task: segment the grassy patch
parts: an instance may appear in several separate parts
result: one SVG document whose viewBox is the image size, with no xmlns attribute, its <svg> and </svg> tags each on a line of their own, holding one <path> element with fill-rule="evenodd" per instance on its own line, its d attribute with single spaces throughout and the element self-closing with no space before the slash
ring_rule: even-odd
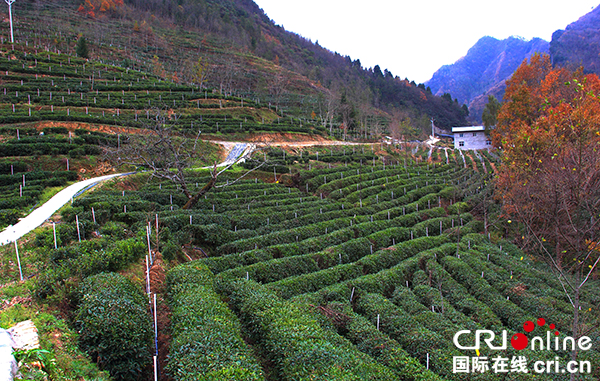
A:
<svg viewBox="0 0 600 381">
<path fill-rule="evenodd" d="M 2 311 L 0 315 L 0 327 L 9 328 L 20 322 L 27 320 L 32 320 L 38 330 L 40 348 L 49 352 L 48 358 L 55 359 L 55 367 L 49 371 L 51 379 L 70 380 L 92 379 L 97 380 L 109 380 L 107 373 L 99 371 L 96 365 L 78 347 L 77 343 L 78 337 L 77 333 L 70 328 L 66 321 L 55 316 L 58 311 L 51 311 L 45 306 L 33 304 L 28 298 L 24 298 L 22 303 L 17 303 Z M 0 290 L 3 298 L 24 286 L 19 285 L 15 287 L 5 287 Z M 26 371 L 24 377 L 28 375 Z"/>
</svg>

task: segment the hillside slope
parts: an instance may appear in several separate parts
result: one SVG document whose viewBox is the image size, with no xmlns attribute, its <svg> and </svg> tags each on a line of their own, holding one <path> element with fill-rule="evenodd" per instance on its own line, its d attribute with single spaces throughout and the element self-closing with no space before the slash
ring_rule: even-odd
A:
<svg viewBox="0 0 600 381">
<path fill-rule="evenodd" d="M 600 6 L 589 13 L 583 16 L 578 20 L 568 25 L 565 30 L 559 30 L 554 33 L 550 45 L 550 53 L 554 65 L 566 65 L 571 64 L 584 67 L 585 71 L 600 74 Z"/>
<path fill-rule="evenodd" d="M 426 162 L 427 149 L 380 150 L 377 145 L 354 145 L 265 152 L 272 159 L 282 159 L 277 182 L 270 171 L 210 191 L 193 210 L 181 209 L 187 199 L 174 184 L 139 174 L 123 182 L 109 184 L 77 199 L 62 211 L 57 229 L 58 249 L 54 248 L 53 227 L 45 226 L 20 245 L 26 282 L 19 284 L 21 295 L 32 296 L 31 310 L 40 309 L 86 316 L 90 300 L 124 308 L 98 308 L 97 320 L 111 322 L 115 330 L 143 332 L 144 324 L 126 324 L 138 315 L 136 306 L 120 303 L 120 293 L 96 297 L 102 290 L 84 287 L 103 272 L 120 273 L 132 280 L 131 291 L 145 291 L 158 301 L 153 309 L 160 315 L 146 314 L 148 325 L 156 323 L 155 342 L 126 337 L 116 345 L 112 335 L 100 334 L 94 324 L 76 326 L 81 337 L 95 337 L 101 349 L 110 347 L 119 361 L 97 363 L 118 381 L 118 370 L 132 368 L 129 357 L 117 355 L 130 351 L 136 353 L 141 374 L 150 373 L 153 359 L 146 354 L 158 346 L 161 378 L 166 373 L 174 380 L 202 379 L 204 374 L 217 374 L 217 380 L 289 380 L 293 379 L 470 381 L 470 375 L 453 373 L 454 356 L 474 357 L 473 350 L 459 350 L 452 340 L 458 330 L 488 329 L 500 335 L 504 329 L 510 334 L 522 331 L 525 322 L 543 318 L 560 332 L 560 338 L 571 335 L 572 308 L 557 278 L 544 266 L 509 242 L 498 238 L 501 230 L 493 226 L 490 236 L 483 235 L 484 225 L 471 207 L 481 203 L 492 166 L 488 153 L 475 160 L 450 150 L 447 157 L 440 149 Z M 569 361 L 571 354 L 559 351 L 516 350 L 509 346 L 504 357 L 527 356 L 530 373 L 533 361 Z M 593 328 L 598 322 L 595 306 L 599 303 L 596 280 L 582 291 L 582 313 Z M 0 274 L 0 285 L 18 278 L 17 264 L 5 261 Z M 598 350 L 580 351 L 579 360 L 598 362 Z M 12 306 L 2 314 L 23 321 L 22 306 Z M 492 368 L 477 375 L 477 380 L 494 381 L 499 377 Z M 64 360 L 56 364 L 70 378 L 79 379 L 76 370 L 67 369 Z M 189 182 L 206 183 L 209 174 L 196 171 Z M 553 374 L 537 374 L 536 379 L 547 381 L 563 380 Z M 10 287 L 0 287 L 0 301 L 9 297 Z M 227 172 L 220 181 L 234 181 L 239 174 Z M 585 334 L 597 343 L 597 329 Z M 160 313 L 169 317 L 169 322 L 161 326 Z M 152 267 L 147 267 L 146 256 L 154 256 Z M 596 366 L 588 378 L 596 379 L 599 374 Z M 116 309 L 122 318 L 109 320 Z M 545 335 L 545 326 L 532 334 Z M 146 305 L 146 294 L 139 298 Z"/>
<path fill-rule="evenodd" d="M 359 61 L 330 51 L 276 25 L 252 0 L 213 1 L 209 0 L 151 1 L 126 0 L 124 5 L 104 12 L 96 11 L 93 16 L 77 9 L 83 1 L 32 0 L 16 3 L 13 7 L 16 24 L 15 39 L 22 44 L 34 45 L 53 51 L 74 54 L 77 37 L 81 35 L 90 43 L 90 57 L 121 66 L 143 70 L 181 83 L 198 82 L 196 65 L 199 60 L 208 64 L 203 84 L 229 95 L 251 96 L 280 107 L 297 116 L 309 116 L 314 112 L 323 125 L 338 127 L 343 124 L 350 135 L 372 137 L 383 123 L 386 127 L 399 111 L 412 128 L 426 128 L 432 116 L 440 127 L 448 127 L 465 122 L 466 111 L 461 106 L 430 94 L 424 87 L 375 68 L 363 68 Z M 8 36 L 8 23 L 0 25 L 1 34 Z M 7 16 L 5 6 L 0 10 Z"/>
<path fill-rule="evenodd" d="M 477 121 L 481 119 L 481 114 L 487 99 L 487 95 L 493 95 L 501 99 L 504 92 L 504 81 L 510 77 L 523 60 L 529 57 L 536 52 L 548 52 L 548 42 L 538 38 L 527 41 L 514 37 L 502 40 L 487 36 L 480 39 L 468 52 L 465 56 L 453 64 L 444 66 L 438 70 L 426 84 L 431 87 L 434 94 L 439 95 L 449 93 L 461 103 L 466 103 L 469 107 L 471 120 Z"/>
</svg>

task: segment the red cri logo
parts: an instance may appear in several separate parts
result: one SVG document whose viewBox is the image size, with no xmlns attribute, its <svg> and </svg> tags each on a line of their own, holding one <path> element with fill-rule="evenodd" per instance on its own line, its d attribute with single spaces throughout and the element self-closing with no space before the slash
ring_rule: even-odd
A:
<svg viewBox="0 0 600 381">
<path fill-rule="evenodd" d="M 512 347 L 516 350 L 522 350 L 526 348 L 529 342 L 528 338 L 522 333 L 515 333 L 511 338 L 511 343 Z M 531 321 L 526 321 L 523 325 L 523 330 L 529 333 L 533 332 L 536 326 L 536 324 Z M 541 327 L 546 324 L 545 318 L 539 318 L 537 321 L 537 326 Z M 555 336 L 559 336 L 559 331 L 555 330 L 555 324 L 549 324 L 549 329 L 553 331 Z"/>
</svg>

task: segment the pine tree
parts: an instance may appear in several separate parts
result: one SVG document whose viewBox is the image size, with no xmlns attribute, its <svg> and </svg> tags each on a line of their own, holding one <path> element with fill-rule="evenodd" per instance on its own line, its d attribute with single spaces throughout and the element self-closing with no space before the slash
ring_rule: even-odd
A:
<svg viewBox="0 0 600 381">
<path fill-rule="evenodd" d="M 492 127 L 496 126 L 497 122 L 497 118 L 501 105 L 499 101 L 491 94 L 488 98 L 488 102 L 485 107 L 483 112 L 482 119 L 487 131 Z"/>
<path fill-rule="evenodd" d="M 84 58 L 89 58 L 89 53 L 86 39 L 82 36 L 78 39 L 76 47 L 76 52 L 77 56 Z"/>
</svg>

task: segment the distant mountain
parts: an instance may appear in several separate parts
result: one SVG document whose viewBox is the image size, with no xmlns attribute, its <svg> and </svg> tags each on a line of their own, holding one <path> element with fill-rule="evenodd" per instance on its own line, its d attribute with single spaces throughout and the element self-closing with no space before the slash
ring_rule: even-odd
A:
<svg viewBox="0 0 600 381">
<path fill-rule="evenodd" d="M 600 74 L 600 7 L 596 7 L 593 11 L 583 16 L 578 20 L 568 25 L 565 30 L 559 30 L 554 32 L 550 46 L 550 52 L 553 64 L 559 66 L 572 64 L 578 66 L 583 66 L 585 71 Z"/>
<path fill-rule="evenodd" d="M 502 40 L 487 36 L 482 38 L 470 49 L 466 55 L 453 64 L 442 66 L 426 84 L 436 96 L 448 93 L 460 103 L 466 103 L 469 107 L 471 121 L 480 121 L 482 112 L 487 100 L 487 96 L 491 94 L 501 99 L 505 88 L 504 83 L 524 60 L 536 52 L 547 53 L 549 49 L 549 42 L 536 38 L 529 41 L 515 37 Z"/>
</svg>

